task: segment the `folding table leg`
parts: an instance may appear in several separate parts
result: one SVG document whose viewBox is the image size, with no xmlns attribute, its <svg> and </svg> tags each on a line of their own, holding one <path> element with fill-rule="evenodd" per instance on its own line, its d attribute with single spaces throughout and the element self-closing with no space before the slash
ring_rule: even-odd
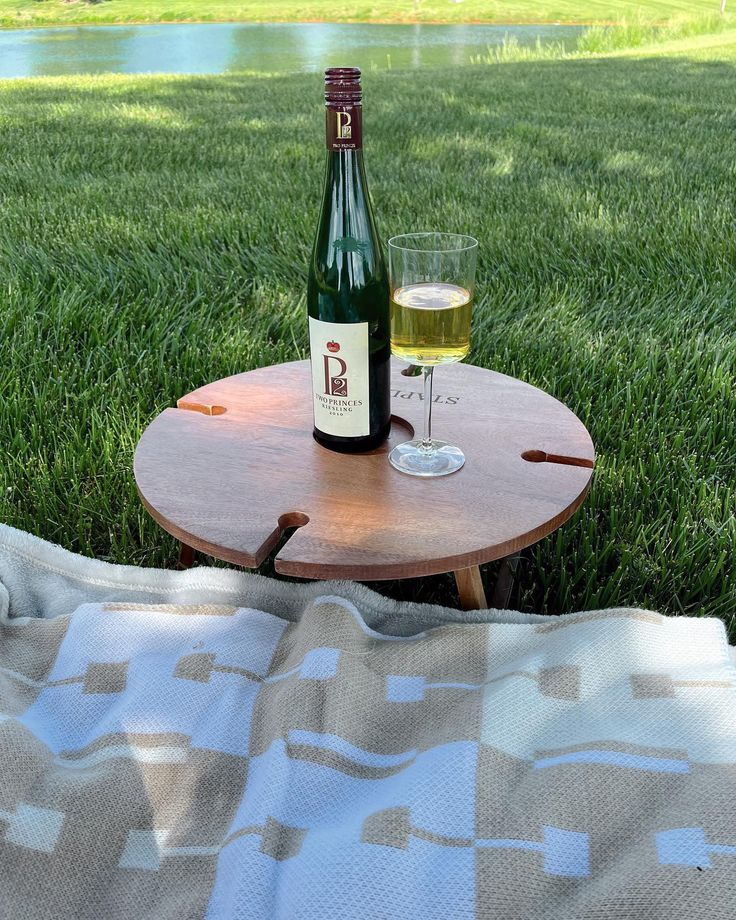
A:
<svg viewBox="0 0 736 920">
<path fill-rule="evenodd" d="M 196 550 L 185 543 L 180 543 L 180 550 L 177 568 L 182 569 L 187 569 L 193 566 L 196 558 Z"/>
<path fill-rule="evenodd" d="M 496 609 L 507 609 L 510 599 L 515 579 L 515 574 L 521 557 L 519 552 L 500 559 L 500 567 L 493 595 L 492 603 L 492 607 Z"/>
<path fill-rule="evenodd" d="M 461 608 L 467 610 L 478 609 L 486 609 L 488 606 L 479 567 L 473 566 L 454 571 L 456 582 L 460 597 Z"/>
</svg>

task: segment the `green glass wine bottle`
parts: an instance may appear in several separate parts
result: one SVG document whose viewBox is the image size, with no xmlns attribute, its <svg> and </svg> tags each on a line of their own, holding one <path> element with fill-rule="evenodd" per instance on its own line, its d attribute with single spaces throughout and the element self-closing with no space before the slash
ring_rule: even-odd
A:
<svg viewBox="0 0 736 920">
<path fill-rule="evenodd" d="M 314 410 L 314 438 L 325 447 L 344 453 L 372 450 L 385 440 L 390 430 L 390 347 L 388 275 L 369 196 L 362 150 L 362 98 L 359 68 L 335 68 L 325 71 L 327 154 L 325 186 L 309 274 L 307 293 Z"/>
</svg>

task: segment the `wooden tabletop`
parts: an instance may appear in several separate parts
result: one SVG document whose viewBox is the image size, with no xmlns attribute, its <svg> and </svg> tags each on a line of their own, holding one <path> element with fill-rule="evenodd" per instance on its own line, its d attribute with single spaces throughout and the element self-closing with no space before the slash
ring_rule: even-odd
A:
<svg viewBox="0 0 736 920">
<path fill-rule="evenodd" d="M 277 544 L 285 528 L 297 527 L 275 558 L 276 571 L 304 578 L 370 580 L 421 576 L 470 567 L 514 553 L 548 535 L 568 519 L 584 500 L 592 475 L 594 448 L 585 426 L 567 407 L 541 390 L 510 377 L 466 364 L 439 367 L 436 371 L 432 433 L 461 447 L 467 459 L 463 470 L 434 480 L 408 476 L 391 468 L 386 455 L 393 445 L 422 432 L 422 377 L 404 377 L 398 361 L 392 367 L 393 428 L 388 443 L 372 453 L 343 455 L 322 448 L 313 439 L 309 362 L 303 361 L 263 368 L 211 383 L 178 400 L 178 408 L 167 409 L 148 426 L 138 445 L 134 462 L 135 478 L 145 506 L 162 527 L 189 546 L 229 562 L 256 568 Z"/>
</svg>

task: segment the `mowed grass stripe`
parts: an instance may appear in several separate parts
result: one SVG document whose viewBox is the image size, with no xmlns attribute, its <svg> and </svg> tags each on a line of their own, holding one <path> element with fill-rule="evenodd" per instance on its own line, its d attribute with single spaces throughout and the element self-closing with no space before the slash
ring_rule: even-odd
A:
<svg viewBox="0 0 736 920">
<path fill-rule="evenodd" d="M 429 81 L 409 72 L 365 76 L 365 134 L 372 187 L 382 234 L 432 227 L 474 233 L 482 245 L 472 361 L 542 386 L 579 413 L 597 443 L 598 463 L 590 498 L 572 521 L 536 547 L 522 565 L 515 607 L 552 612 L 629 604 L 670 612 L 734 617 L 736 439 L 735 238 L 733 216 L 734 44 L 723 44 L 712 59 L 701 45 L 697 56 L 528 62 L 433 72 Z M 147 422 L 179 395 L 217 377 L 307 355 L 304 282 L 323 176 L 323 130 L 319 76 L 284 77 L 113 77 L 24 81 L 0 84 L 0 342 L 1 519 L 85 553 L 121 562 L 171 565 L 176 547 L 142 511 L 131 475 L 134 446 Z M 395 595 L 453 603 L 449 578 L 386 587 Z"/>
</svg>

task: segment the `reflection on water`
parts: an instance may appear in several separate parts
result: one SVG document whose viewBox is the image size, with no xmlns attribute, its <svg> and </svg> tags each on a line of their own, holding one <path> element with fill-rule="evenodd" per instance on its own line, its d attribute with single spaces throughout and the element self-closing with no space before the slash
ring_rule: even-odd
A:
<svg viewBox="0 0 736 920">
<path fill-rule="evenodd" d="M 281 24 L 239 24 L 225 23 L 128 26 L 71 27 L 0 31 L 0 78 L 29 76 L 116 72 L 220 73 L 237 70 L 265 72 L 311 71 L 346 63 L 366 69 L 394 67 L 459 66 L 469 63 L 471 55 L 483 54 L 489 46 L 501 44 L 508 35 L 524 45 L 534 44 L 538 38 L 545 42 L 560 42 L 572 47 L 581 29 L 572 26 L 396 25 L 309 23 Z"/>
</svg>

